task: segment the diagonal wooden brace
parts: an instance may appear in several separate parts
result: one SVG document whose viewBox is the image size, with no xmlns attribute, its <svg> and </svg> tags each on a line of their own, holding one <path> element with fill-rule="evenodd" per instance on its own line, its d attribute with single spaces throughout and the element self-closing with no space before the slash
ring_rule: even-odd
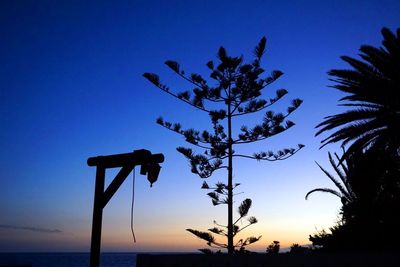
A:
<svg viewBox="0 0 400 267">
<path fill-rule="evenodd" d="M 158 171 L 160 167 L 158 164 L 163 162 L 164 158 L 163 154 L 152 154 L 149 150 L 136 150 L 132 153 L 118 154 L 114 155 L 93 157 L 88 159 L 87 162 L 89 166 L 96 166 L 96 173 L 95 190 L 93 215 L 91 245 L 90 262 L 90 267 L 96 267 L 100 266 L 101 235 L 103 210 L 113 196 L 131 172 L 137 165 L 146 166 L 158 166 Z M 117 168 L 117 166 L 121 168 L 108 187 L 104 191 L 106 168 Z"/>
</svg>

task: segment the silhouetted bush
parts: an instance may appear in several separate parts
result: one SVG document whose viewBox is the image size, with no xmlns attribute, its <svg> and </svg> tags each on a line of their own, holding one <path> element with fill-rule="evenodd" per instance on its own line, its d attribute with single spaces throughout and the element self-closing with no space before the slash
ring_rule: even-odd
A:
<svg viewBox="0 0 400 267">
<path fill-rule="evenodd" d="M 280 242 L 278 241 L 274 241 L 267 247 L 266 252 L 269 254 L 278 254 L 280 250 Z"/>
<path fill-rule="evenodd" d="M 310 248 L 308 247 L 300 246 L 299 244 L 295 243 L 291 245 L 289 253 L 300 254 L 306 253 L 310 252 Z"/>
</svg>

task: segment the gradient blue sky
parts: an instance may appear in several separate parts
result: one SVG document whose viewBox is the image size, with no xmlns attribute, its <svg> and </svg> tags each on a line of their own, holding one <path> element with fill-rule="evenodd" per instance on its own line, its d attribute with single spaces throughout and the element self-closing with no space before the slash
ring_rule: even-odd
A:
<svg viewBox="0 0 400 267">
<path fill-rule="evenodd" d="M 102 247 L 104 251 L 192 251 L 205 245 L 184 230 L 189 227 L 204 230 L 211 226 L 214 218 L 223 224 L 226 213 L 225 207 L 213 207 L 205 193 L 199 189 L 202 181 L 190 172 L 187 161 L 174 149 L 184 143 L 183 138 L 156 125 L 154 120 L 160 115 L 171 121 L 181 122 L 186 127 L 209 128 L 208 117 L 156 89 L 141 76 L 146 71 L 158 73 L 173 89 L 186 90 L 189 86 L 175 77 L 163 63 L 167 58 L 179 61 L 186 71 L 207 74 L 205 63 L 214 58 L 220 45 L 224 46 L 230 54 L 241 55 L 250 60 L 252 50 L 263 35 L 268 39 L 267 52 L 263 60 L 266 70 L 280 69 L 286 74 L 266 91 L 270 93 L 282 87 L 290 92 L 274 109 L 283 110 L 292 98 L 303 98 L 304 104 L 291 118 L 297 125 L 287 132 L 267 141 L 243 149 L 248 152 L 281 148 L 302 143 L 307 147 L 287 161 L 274 163 L 239 160 L 235 162 L 235 181 L 242 183 L 243 194 L 238 196 L 237 202 L 246 197 L 254 199 L 251 212 L 260 222 L 245 234 L 264 235 L 254 249 L 262 250 L 273 240 L 280 240 L 284 247 L 296 242 L 303 244 L 308 242 L 308 235 L 334 224 L 341 202 L 333 196 L 316 194 L 305 202 L 304 195 L 311 189 L 321 186 L 332 186 L 313 161 L 328 167 L 327 151 L 339 151 L 337 145 L 318 150 L 320 138 L 314 138 L 314 127 L 324 116 L 342 111 L 336 104 L 341 95 L 330 88 L 326 71 L 347 66 L 338 58 L 342 55 L 356 56 L 360 44 L 381 45 L 380 29 L 385 26 L 393 30 L 400 26 L 400 1 L 375 1 L 0 1 L 0 87 L 0 251 L 89 251 L 95 169 L 86 166 L 86 159 L 91 156 L 121 153 L 143 148 L 166 155 L 159 181 L 150 189 L 145 177 L 137 175 L 136 186 L 135 228 L 138 243 L 133 244 L 129 224 L 132 177 L 128 179 L 105 210 Z M 255 125 L 262 114 L 248 116 L 244 122 Z M 225 179 L 222 171 L 210 178 L 210 183 Z"/>
</svg>

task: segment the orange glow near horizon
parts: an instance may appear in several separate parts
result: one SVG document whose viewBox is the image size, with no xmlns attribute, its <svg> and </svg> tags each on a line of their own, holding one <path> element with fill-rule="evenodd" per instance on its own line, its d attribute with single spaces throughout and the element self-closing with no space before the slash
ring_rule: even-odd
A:
<svg viewBox="0 0 400 267">
<path fill-rule="evenodd" d="M 128 231 L 120 232 L 103 232 L 103 236 L 102 245 L 103 251 L 122 251 L 151 252 L 196 252 L 201 248 L 208 248 L 205 241 L 202 240 L 181 228 L 170 229 L 167 233 L 160 228 L 156 229 L 147 228 L 136 232 L 137 243 L 133 243 L 133 237 Z M 262 235 L 261 240 L 247 247 L 250 251 L 263 252 L 270 243 L 275 240 L 279 240 L 282 249 L 290 247 L 293 243 L 297 243 L 301 245 L 305 245 L 309 244 L 308 237 L 301 229 L 290 229 L 286 230 L 276 226 L 270 229 L 263 229 L 261 225 L 251 231 L 247 231 L 237 236 L 234 241 L 251 236 L 257 236 Z M 226 239 L 217 237 L 217 240 L 222 243 L 226 243 Z"/>
<path fill-rule="evenodd" d="M 171 234 L 166 234 L 162 236 L 145 236 L 137 237 L 137 243 L 133 243 L 133 240 L 131 236 L 119 237 L 111 236 L 104 236 L 102 243 L 102 251 L 125 251 L 148 252 L 197 252 L 198 249 L 203 248 L 209 248 L 206 244 L 206 242 L 199 239 L 188 232 L 184 231 L 181 235 Z M 280 241 L 281 248 L 289 248 L 294 242 L 302 245 L 310 244 L 307 238 L 301 238 L 300 236 L 290 235 L 285 236 L 282 232 L 276 236 L 280 236 L 276 240 Z M 265 251 L 267 246 L 276 239 L 269 239 L 262 237 L 260 241 L 247 247 L 251 251 L 261 252 Z M 236 241 L 240 239 L 236 237 Z M 223 242 L 223 238 L 219 241 Z M 249 233 L 250 236 L 253 233 Z"/>
</svg>

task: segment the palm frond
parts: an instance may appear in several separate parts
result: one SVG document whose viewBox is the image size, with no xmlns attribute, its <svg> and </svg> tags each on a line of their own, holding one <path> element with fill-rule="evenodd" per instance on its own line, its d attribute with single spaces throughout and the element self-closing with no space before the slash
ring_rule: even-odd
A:
<svg viewBox="0 0 400 267">
<path fill-rule="evenodd" d="M 314 135 L 317 136 L 321 134 L 321 133 L 332 129 L 349 123 L 353 123 L 357 121 L 363 121 L 370 120 L 376 117 L 376 111 L 375 109 L 367 108 L 364 108 L 360 109 L 350 110 L 343 113 L 331 116 L 326 117 L 325 120 L 317 125 L 316 128 L 318 128 L 323 127 Z"/>
<path fill-rule="evenodd" d="M 344 197 L 337 191 L 329 188 L 317 188 L 315 189 L 314 189 L 310 191 L 306 194 L 305 199 L 307 200 L 309 196 L 310 195 L 315 192 L 320 192 L 329 193 L 334 195 L 340 198 Z"/>
<path fill-rule="evenodd" d="M 331 174 L 327 171 L 321 166 L 316 162 L 316 163 L 318 166 L 325 174 L 335 185 L 339 190 L 340 192 L 340 196 L 345 196 L 347 198 L 351 198 L 348 192 L 347 191 L 339 181 Z M 335 165 L 335 163 L 331 164 L 334 165 Z"/>
<path fill-rule="evenodd" d="M 400 148 L 400 142 L 397 140 L 400 135 L 400 127 L 393 127 L 395 121 L 399 122 L 400 112 L 400 81 L 399 77 L 400 63 L 400 28 L 395 34 L 386 28 L 382 28 L 382 33 L 383 39 L 382 43 L 383 47 L 375 47 L 368 45 L 361 46 L 360 51 L 360 60 L 343 55 L 342 60 L 349 64 L 352 69 L 334 69 L 328 72 L 331 79 L 335 84 L 330 86 L 347 94 L 339 100 L 344 103 L 340 105 L 352 108 L 353 109 L 331 116 L 327 117 L 320 123 L 316 126 L 317 130 L 316 136 L 328 131 L 336 130 L 326 138 L 322 140 L 322 147 L 332 143 L 341 142 L 342 146 L 349 144 L 349 150 L 343 155 L 342 160 L 355 151 L 377 144 L 377 139 L 383 147 L 392 146 L 392 152 Z"/>
<path fill-rule="evenodd" d="M 336 163 L 332 156 L 332 155 L 329 151 L 328 153 L 329 160 L 330 162 L 332 167 L 335 171 L 339 178 L 341 182 L 344 186 L 345 187 L 345 191 L 349 196 L 350 199 L 351 197 L 351 187 L 348 180 L 344 168 L 343 170 L 339 168 L 345 166 L 345 164 L 342 164 Z"/>
</svg>

